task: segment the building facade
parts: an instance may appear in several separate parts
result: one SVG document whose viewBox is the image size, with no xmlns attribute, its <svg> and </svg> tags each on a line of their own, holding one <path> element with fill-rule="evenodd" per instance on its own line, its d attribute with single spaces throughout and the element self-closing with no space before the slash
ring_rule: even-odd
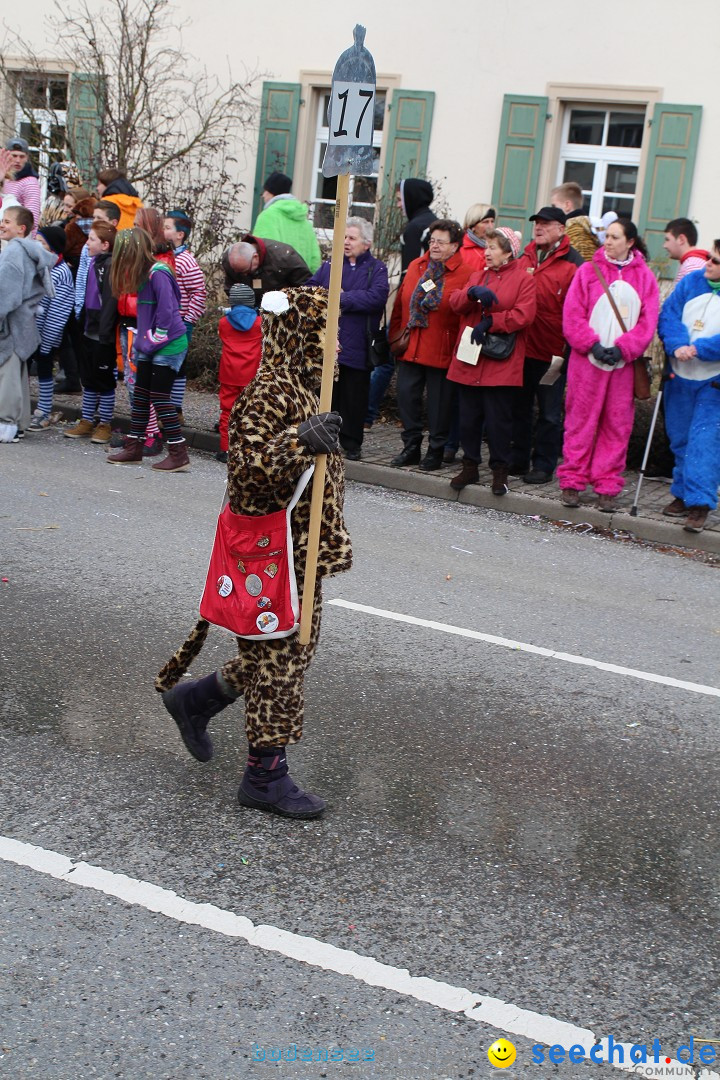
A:
<svg viewBox="0 0 720 1080">
<path fill-rule="evenodd" d="M 720 170 L 720 103 L 713 92 L 720 13 L 713 0 L 694 0 L 690 10 L 668 0 L 608 0 L 601 9 L 552 1 L 506 0 L 499 4 L 458 1 L 447 11 L 426 0 L 389 5 L 381 0 L 367 0 L 354 14 L 367 26 L 366 44 L 377 63 L 377 94 L 374 128 L 375 174 L 352 181 L 351 211 L 371 218 L 377 196 L 404 176 L 423 174 L 439 183 L 454 215 L 461 219 L 471 202 L 493 202 L 503 222 L 529 233 L 527 218 L 558 182 L 575 179 L 582 187 L 589 212 L 599 215 L 610 208 L 636 221 L 655 256 L 661 255 L 664 226 L 671 217 L 688 216 L 696 221 L 705 245 L 720 233 L 714 178 Z M 298 6 L 282 0 L 274 5 L 230 8 L 220 0 L 197 5 L 178 0 L 178 21 L 187 20 L 183 38 L 199 62 L 222 78 L 229 62 L 265 73 L 256 83 L 260 106 L 252 151 L 239 155 L 238 168 L 247 190 L 247 203 L 238 210 L 238 224 L 249 228 L 257 215 L 262 180 L 275 168 L 294 176 L 293 194 L 309 203 L 311 218 L 319 230 L 331 225 L 334 183 L 321 175 L 327 136 L 326 107 L 334 62 L 352 42 L 353 15 L 316 0 Z M 61 151 L 62 130 L 50 130 L 48 100 L 66 95 L 66 121 L 86 147 L 81 156 L 90 161 L 98 118 L 84 73 L 59 69 L 43 31 L 51 0 L 37 0 L 22 33 L 46 59 L 47 83 L 33 87 L 37 130 L 43 137 L 44 161 Z"/>
</svg>

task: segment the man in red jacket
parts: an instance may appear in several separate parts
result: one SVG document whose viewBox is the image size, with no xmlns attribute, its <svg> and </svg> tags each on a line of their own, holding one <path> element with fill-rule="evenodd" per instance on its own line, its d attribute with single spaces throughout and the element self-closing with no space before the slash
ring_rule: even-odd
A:
<svg viewBox="0 0 720 1080">
<path fill-rule="evenodd" d="M 535 276 L 537 307 L 535 319 L 527 333 L 523 386 L 516 395 L 513 410 L 513 461 L 509 470 L 511 475 L 522 475 L 526 484 L 547 484 L 552 478 L 562 446 L 565 369 L 560 372 L 552 384 L 546 386 L 540 381 L 548 372 L 553 356 L 566 357 L 566 346 L 562 329 L 562 313 L 565 297 L 578 266 L 583 265 L 583 259 L 571 246 L 565 232 L 565 213 L 559 207 L 545 206 L 529 219 L 534 223 L 533 239 L 527 246 L 521 259 L 527 272 Z M 533 407 L 536 400 L 538 408 L 537 422 L 533 433 Z"/>
</svg>

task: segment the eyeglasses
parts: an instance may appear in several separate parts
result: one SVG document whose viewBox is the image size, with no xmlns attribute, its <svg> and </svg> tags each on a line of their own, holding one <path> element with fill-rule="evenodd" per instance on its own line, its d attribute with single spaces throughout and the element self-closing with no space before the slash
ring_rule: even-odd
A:
<svg viewBox="0 0 720 1080">
<path fill-rule="evenodd" d="M 720 258 L 710 255 L 709 254 L 707 261 L 719 266 L 720 266 Z"/>
<path fill-rule="evenodd" d="M 441 240 L 431 237 L 429 241 L 429 246 L 442 246 L 440 247 L 448 246 L 452 243 L 451 241 Z"/>
</svg>

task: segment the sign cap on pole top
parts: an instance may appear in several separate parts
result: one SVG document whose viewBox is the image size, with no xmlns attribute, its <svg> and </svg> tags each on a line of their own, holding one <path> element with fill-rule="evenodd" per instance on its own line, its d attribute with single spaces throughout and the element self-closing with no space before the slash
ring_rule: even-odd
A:
<svg viewBox="0 0 720 1080">
<path fill-rule="evenodd" d="M 374 115 L 376 76 L 374 58 L 364 46 L 366 29 L 358 23 L 353 30 L 354 44 L 341 55 L 334 67 L 328 115 L 329 139 L 322 168 L 323 176 L 330 177 L 342 174 L 371 175 L 376 171 L 373 147 Z"/>
</svg>

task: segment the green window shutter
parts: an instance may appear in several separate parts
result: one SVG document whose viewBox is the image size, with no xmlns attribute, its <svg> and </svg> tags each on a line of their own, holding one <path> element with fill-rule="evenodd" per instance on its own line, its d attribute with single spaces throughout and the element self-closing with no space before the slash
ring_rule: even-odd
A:
<svg viewBox="0 0 720 1080">
<path fill-rule="evenodd" d="M 638 228 L 646 241 L 652 258 L 662 258 L 665 225 L 675 217 L 687 217 L 703 106 L 678 105 L 658 103 L 654 109 L 651 127 L 651 137 L 643 189 Z"/>
<path fill-rule="evenodd" d="M 264 181 L 271 172 L 278 171 L 292 176 L 294 164 L 301 86 L 294 83 L 263 82 L 258 147 L 254 188 L 252 222 L 254 223 L 262 206 L 261 194 Z"/>
<path fill-rule="evenodd" d="M 91 189 L 94 185 L 95 171 L 100 165 L 100 135 L 104 110 L 101 79 L 95 74 L 77 73 L 71 75 L 69 86 L 66 136 L 70 155 L 77 164 L 84 184 Z"/>
<path fill-rule="evenodd" d="M 538 181 L 548 108 L 548 97 L 505 95 L 503 105 L 492 198 L 492 203 L 497 211 L 499 224 L 514 228 L 525 235 L 529 230 L 528 216 L 536 210 Z"/>
<path fill-rule="evenodd" d="M 393 90 L 389 110 L 389 127 L 387 132 L 384 168 L 384 194 L 391 194 L 401 179 L 421 176 L 426 170 L 435 94 L 431 92 L 404 90 Z"/>
</svg>

